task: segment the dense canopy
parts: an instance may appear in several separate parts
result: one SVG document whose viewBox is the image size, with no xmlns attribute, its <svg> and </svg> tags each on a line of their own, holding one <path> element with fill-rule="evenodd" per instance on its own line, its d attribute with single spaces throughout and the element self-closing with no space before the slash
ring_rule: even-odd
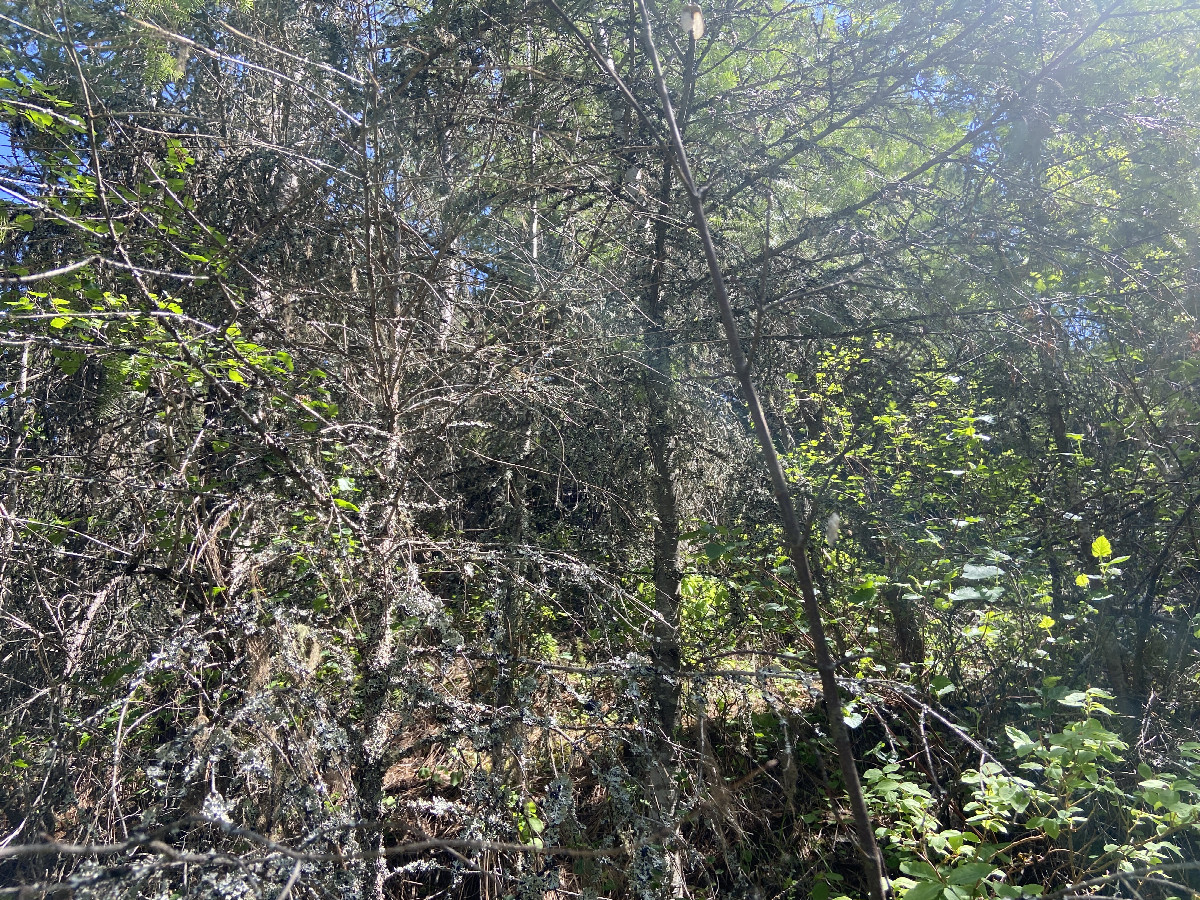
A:
<svg viewBox="0 0 1200 900">
<path fill-rule="evenodd" d="M 1096 897 L 1166 900 L 1200 892 L 1200 1 L 1188 0 L 906 0 L 902 2 L 469 0 L 5 1 L 0 27 L 0 898 L 775 898 L 937 900 Z"/>
</svg>

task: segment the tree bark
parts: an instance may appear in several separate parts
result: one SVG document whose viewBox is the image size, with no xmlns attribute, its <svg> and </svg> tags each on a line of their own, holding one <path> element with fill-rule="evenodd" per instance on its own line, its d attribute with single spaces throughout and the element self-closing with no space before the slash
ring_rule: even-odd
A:
<svg viewBox="0 0 1200 900">
<path fill-rule="evenodd" d="M 665 156 L 656 203 L 653 252 L 645 286 L 644 313 L 648 322 L 646 367 L 643 381 L 647 398 L 647 442 L 651 465 L 651 493 L 655 516 L 652 553 L 655 619 L 652 632 L 651 661 L 654 672 L 651 684 L 651 699 L 654 716 L 648 786 L 653 814 L 661 831 L 671 830 L 678 792 L 673 774 L 674 736 L 679 723 L 681 646 L 680 641 L 680 515 L 674 451 L 678 437 L 675 382 L 673 372 L 674 356 L 667 328 L 668 305 L 662 294 L 668 226 L 666 214 L 672 188 L 673 165 L 669 153 Z M 684 896 L 682 861 L 676 849 L 665 849 L 671 897 Z"/>
</svg>

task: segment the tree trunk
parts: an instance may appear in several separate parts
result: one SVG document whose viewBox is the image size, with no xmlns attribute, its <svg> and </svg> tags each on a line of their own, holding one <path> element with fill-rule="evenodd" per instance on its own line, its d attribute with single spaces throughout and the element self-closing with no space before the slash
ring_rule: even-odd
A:
<svg viewBox="0 0 1200 900">
<path fill-rule="evenodd" d="M 654 719 L 648 784 L 653 817 L 661 831 L 672 830 L 677 791 L 673 774 L 674 736 L 678 726 L 680 695 L 679 671 L 681 659 L 680 634 L 680 516 L 674 450 L 677 439 L 676 399 L 672 349 L 667 327 L 667 305 L 662 293 L 668 225 L 666 215 L 672 187 L 672 163 L 669 154 L 664 161 L 657 201 L 653 253 L 648 275 L 643 312 L 648 320 L 646 366 L 644 381 L 647 399 L 647 441 L 651 464 L 651 497 L 655 514 L 652 564 L 655 618 L 652 636 L 651 660 L 654 671 L 651 687 L 651 700 Z M 682 861 L 677 851 L 669 848 L 666 852 L 671 896 L 683 896 Z"/>
<path fill-rule="evenodd" d="M 925 646 L 916 608 L 912 602 L 903 597 L 903 588 L 895 584 L 886 586 L 883 592 L 883 597 L 891 617 L 896 641 L 896 658 L 901 662 L 912 665 L 920 665 L 925 659 Z"/>
</svg>

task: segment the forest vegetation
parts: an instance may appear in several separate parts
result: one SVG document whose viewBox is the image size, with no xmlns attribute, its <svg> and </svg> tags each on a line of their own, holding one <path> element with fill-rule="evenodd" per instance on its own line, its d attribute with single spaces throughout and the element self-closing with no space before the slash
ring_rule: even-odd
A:
<svg viewBox="0 0 1200 900">
<path fill-rule="evenodd" d="M 418 898 L 844 900 L 1170 899 L 1200 894 L 1200 0 L 707 0 L 702 7 L 661 0 L 3 0 L 0 28 L 0 898 L 354 900 Z"/>
</svg>

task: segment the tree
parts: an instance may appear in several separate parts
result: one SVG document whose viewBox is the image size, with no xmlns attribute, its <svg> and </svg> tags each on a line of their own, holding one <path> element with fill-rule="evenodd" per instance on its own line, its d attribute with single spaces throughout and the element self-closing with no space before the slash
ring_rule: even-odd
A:
<svg viewBox="0 0 1200 900">
<path fill-rule="evenodd" d="M 15 7 L 4 21 L 3 442 L 1 763 L 7 780 L 0 883 L 89 894 L 616 895 L 993 897 L 1116 886 L 1131 870 L 1170 881 L 1195 854 L 1194 713 L 1196 186 L 1197 10 L 1124 0 L 1101 7 L 1039 2 L 818 5 L 736 2 L 704 9 L 705 35 L 689 40 L 673 7 L 544 5 L 295 4 Z"/>
</svg>

